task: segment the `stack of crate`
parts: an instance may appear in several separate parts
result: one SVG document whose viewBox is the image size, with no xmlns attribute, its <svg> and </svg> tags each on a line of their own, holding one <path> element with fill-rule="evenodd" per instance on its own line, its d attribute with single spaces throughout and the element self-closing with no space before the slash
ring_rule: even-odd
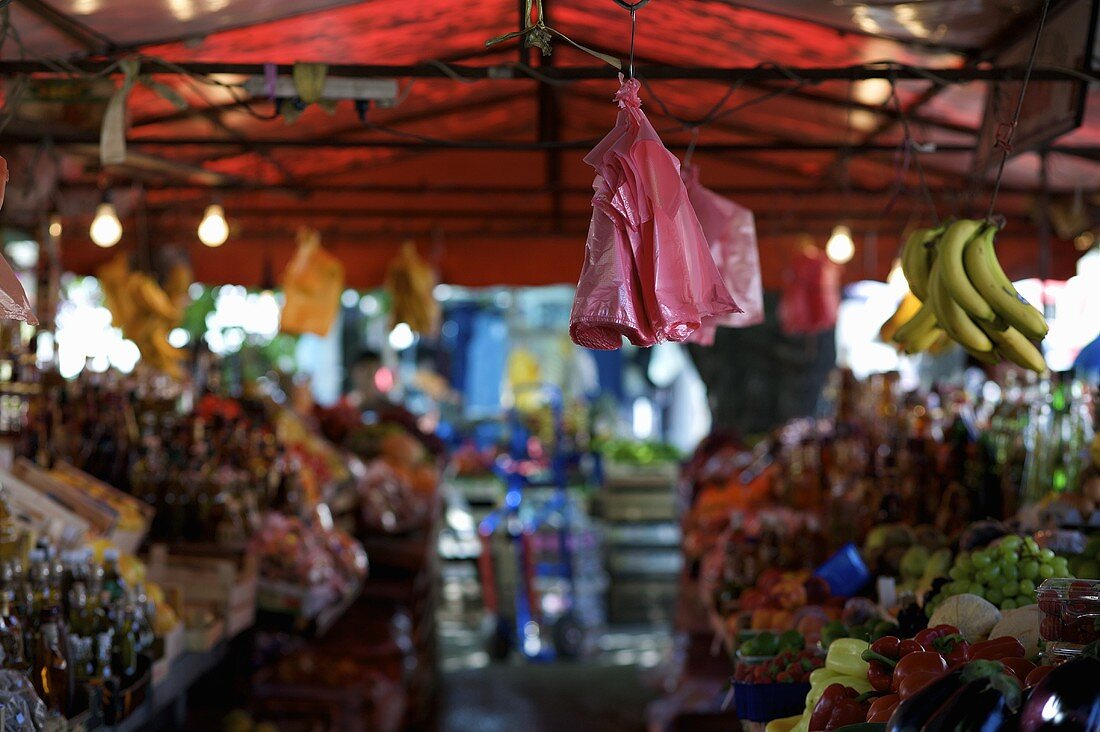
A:
<svg viewBox="0 0 1100 732">
<path fill-rule="evenodd" d="M 670 462 L 638 467 L 607 462 L 604 469 L 605 482 L 601 497 L 601 513 L 606 525 L 605 540 L 607 569 L 610 576 L 607 605 L 609 622 L 616 624 L 662 624 L 670 621 L 674 613 L 678 578 L 683 562 L 680 546 L 681 534 L 678 519 L 676 487 L 679 473 L 678 465 Z"/>
</svg>

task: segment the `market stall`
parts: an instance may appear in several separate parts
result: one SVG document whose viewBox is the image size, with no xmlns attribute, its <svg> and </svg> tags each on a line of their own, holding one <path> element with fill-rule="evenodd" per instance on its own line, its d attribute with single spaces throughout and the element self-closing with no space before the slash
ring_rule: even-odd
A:
<svg viewBox="0 0 1100 732">
<path fill-rule="evenodd" d="M 684 0 L 485 0 L 472 3 L 0 0 L 0 678 L 0 729 L 449 730 L 500 713 L 500 727 L 638 729 L 744 729 L 770 732 L 1100 729 L 1100 446 L 1095 402 L 1100 338 L 1095 59 L 1098 0 L 851 2 Z M 585 674 L 633 669 L 624 702 Z M 457 695 L 447 677 L 483 669 L 493 688 Z M 517 722 L 493 705 L 524 709 Z"/>
</svg>

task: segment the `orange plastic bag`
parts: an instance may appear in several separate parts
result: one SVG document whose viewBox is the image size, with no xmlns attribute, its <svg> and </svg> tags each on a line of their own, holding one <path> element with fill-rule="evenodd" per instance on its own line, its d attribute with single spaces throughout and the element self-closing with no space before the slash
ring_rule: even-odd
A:
<svg viewBox="0 0 1100 732">
<path fill-rule="evenodd" d="M 39 322 L 31 309 L 29 301 L 25 291 L 9 264 L 4 258 L 0 256 L 0 318 L 23 321 L 31 325 L 38 325 Z M 0 156 L 0 208 L 2 208 L 7 183 L 9 179 L 7 161 Z"/>
<path fill-rule="evenodd" d="M 285 270 L 283 280 L 285 303 L 281 314 L 280 329 L 283 333 L 296 334 L 312 333 L 321 336 L 327 335 L 337 318 L 344 281 L 344 267 L 337 259 L 321 247 L 319 233 L 310 229 L 301 229 L 298 235 L 298 249 Z"/>
</svg>

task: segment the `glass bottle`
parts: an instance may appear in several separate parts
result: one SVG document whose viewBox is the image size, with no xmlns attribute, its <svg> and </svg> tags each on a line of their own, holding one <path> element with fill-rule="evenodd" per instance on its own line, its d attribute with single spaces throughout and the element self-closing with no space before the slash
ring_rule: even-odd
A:
<svg viewBox="0 0 1100 732">
<path fill-rule="evenodd" d="M 114 626 L 112 653 L 112 674 L 124 682 L 131 679 L 136 675 L 138 667 L 138 641 L 134 618 L 134 609 L 131 604 L 127 603 L 116 612 L 116 620 Z"/>
<path fill-rule="evenodd" d="M 114 627 L 110 611 L 110 593 L 105 591 L 99 594 L 99 600 L 91 607 L 92 624 L 95 641 L 97 664 L 95 674 L 98 680 L 105 682 L 113 677 Z"/>
<path fill-rule="evenodd" d="M 27 668 L 24 649 L 25 643 L 22 624 L 13 611 L 12 602 L 12 591 L 4 590 L 0 595 L 0 647 L 3 653 L 3 668 L 25 672 Z"/>
<path fill-rule="evenodd" d="M 88 601 L 86 589 L 82 582 L 73 584 L 67 599 L 68 608 L 69 643 L 71 651 L 71 659 L 76 680 L 81 683 L 87 683 L 95 677 L 97 655 L 96 650 L 94 620 Z"/>
<path fill-rule="evenodd" d="M 75 685 L 65 629 L 56 607 L 43 609 L 40 618 L 40 629 L 31 682 L 48 709 L 65 714 L 71 709 Z"/>
<path fill-rule="evenodd" d="M 126 594 L 126 585 L 119 569 L 119 552 L 115 549 L 108 549 L 104 551 L 103 574 L 103 590 L 108 593 L 112 602 L 122 601 Z"/>
</svg>

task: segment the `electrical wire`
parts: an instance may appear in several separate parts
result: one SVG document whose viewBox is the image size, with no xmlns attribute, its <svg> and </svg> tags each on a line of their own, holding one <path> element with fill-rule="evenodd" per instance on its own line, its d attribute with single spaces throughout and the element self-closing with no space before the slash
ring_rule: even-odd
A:
<svg viewBox="0 0 1100 732">
<path fill-rule="evenodd" d="M 1019 122 L 1029 81 L 1034 68 L 1050 5 L 1050 0 L 1044 0 L 1034 40 L 1027 64 L 1015 110 L 1011 121 L 1003 136 L 998 133 L 997 146 L 1001 149 L 1002 154 L 994 184 L 989 205 L 986 216 L 986 221 L 992 221 L 1007 161 L 1012 151 L 1012 141 Z"/>
</svg>

